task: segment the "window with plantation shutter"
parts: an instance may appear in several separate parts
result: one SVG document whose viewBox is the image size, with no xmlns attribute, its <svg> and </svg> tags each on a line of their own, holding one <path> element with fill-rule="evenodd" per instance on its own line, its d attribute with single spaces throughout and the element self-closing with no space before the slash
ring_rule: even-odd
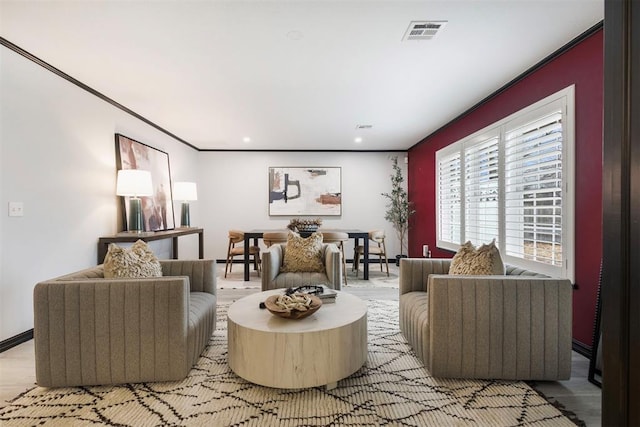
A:
<svg viewBox="0 0 640 427">
<path fill-rule="evenodd" d="M 528 107 L 437 152 L 436 157 L 436 172 L 437 246 L 455 251 L 467 240 L 477 245 L 490 242 L 494 239 L 507 263 L 558 277 L 573 279 L 574 233 L 574 195 L 573 165 L 574 161 L 574 90 L 571 86 Z"/>
<path fill-rule="evenodd" d="M 461 211 L 461 162 L 460 153 L 457 152 L 438 160 L 437 195 L 440 209 L 438 219 L 440 237 L 447 242 L 459 242 L 462 234 Z"/>
<path fill-rule="evenodd" d="M 562 175 L 563 152 L 562 111 L 558 110 L 517 128 L 507 130 L 505 137 L 505 220 L 506 254 L 512 256 L 561 267 L 563 262 L 562 251 L 562 212 L 563 208 Z"/>
<path fill-rule="evenodd" d="M 498 158 L 498 137 L 494 137 L 475 144 L 464 151 L 465 159 L 465 239 L 477 245 L 484 242 L 488 242 L 499 238 L 499 203 Z"/>
</svg>

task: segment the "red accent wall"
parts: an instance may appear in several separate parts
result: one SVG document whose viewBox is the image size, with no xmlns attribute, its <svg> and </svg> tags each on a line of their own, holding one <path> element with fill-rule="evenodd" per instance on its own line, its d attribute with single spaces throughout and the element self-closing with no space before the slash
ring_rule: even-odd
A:
<svg viewBox="0 0 640 427">
<path fill-rule="evenodd" d="M 575 210 L 576 283 L 579 287 L 574 291 L 573 304 L 573 339 L 591 347 L 600 264 L 602 255 L 602 148 L 603 104 L 603 31 L 600 30 L 467 115 L 451 123 L 436 133 L 426 138 L 409 150 L 408 179 L 409 196 L 415 205 L 416 213 L 413 217 L 409 240 L 409 256 L 421 257 L 423 244 L 428 244 L 434 257 L 452 257 L 452 252 L 435 248 L 436 219 L 435 214 L 435 155 L 436 151 L 566 87 L 575 84 L 576 189 Z"/>
</svg>

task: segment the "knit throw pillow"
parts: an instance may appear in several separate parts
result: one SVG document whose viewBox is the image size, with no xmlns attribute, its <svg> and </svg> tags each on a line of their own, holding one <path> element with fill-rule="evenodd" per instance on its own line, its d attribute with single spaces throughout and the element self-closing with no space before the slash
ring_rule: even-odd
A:
<svg viewBox="0 0 640 427">
<path fill-rule="evenodd" d="M 139 239 L 129 248 L 120 247 L 115 244 L 110 244 L 104 262 L 104 278 L 131 278 L 162 277 L 162 271 L 160 262 L 145 242 Z"/>
<path fill-rule="evenodd" d="M 322 249 L 323 237 L 320 232 L 315 232 L 305 239 L 296 233 L 289 233 L 284 256 L 283 265 L 280 269 L 280 272 L 324 272 L 325 270 L 322 260 Z"/>
<path fill-rule="evenodd" d="M 453 258 L 449 270 L 449 274 L 454 275 L 505 275 L 505 270 L 504 265 L 494 239 L 490 244 L 482 244 L 477 250 L 469 240 L 461 247 Z"/>
</svg>

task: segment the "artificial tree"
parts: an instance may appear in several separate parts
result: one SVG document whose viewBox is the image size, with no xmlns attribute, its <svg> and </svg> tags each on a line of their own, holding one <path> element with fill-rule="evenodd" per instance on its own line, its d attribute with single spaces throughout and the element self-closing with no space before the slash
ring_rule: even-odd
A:
<svg viewBox="0 0 640 427">
<path fill-rule="evenodd" d="M 398 157 L 396 156 L 391 158 L 394 173 L 390 175 L 392 187 L 391 193 L 380 193 L 388 200 L 387 209 L 384 218 L 390 222 L 395 230 L 400 243 L 400 255 L 396 257 L 398 263 L 400 258 L 405 256 L 404 248 L 407 247 L 406 239 L 409 228 L 409 218 L 415 211 L 413 208 L 413 203 L 409 201 L 408 194 L 403 185 L 404 180 L 400 166 L 398 166 Z"/>
</svg>

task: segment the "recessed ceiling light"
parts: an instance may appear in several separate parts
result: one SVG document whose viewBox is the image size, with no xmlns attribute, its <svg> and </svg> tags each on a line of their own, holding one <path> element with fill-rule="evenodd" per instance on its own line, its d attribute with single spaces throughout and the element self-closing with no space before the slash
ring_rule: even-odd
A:
<svg viewBox="0 0 640 427">
<path fill-rule="evenodd" d="M 355 143 L 360 143 L 364 140 L 360 137 L 357 137 L 354 139 Z"/>
<path fill-rule="evenodd" d="M 244 137 L 243 140 L 243 142 L 247 143 L 251 142 L 251 138 L 249 137 Z"/>
</svg>

